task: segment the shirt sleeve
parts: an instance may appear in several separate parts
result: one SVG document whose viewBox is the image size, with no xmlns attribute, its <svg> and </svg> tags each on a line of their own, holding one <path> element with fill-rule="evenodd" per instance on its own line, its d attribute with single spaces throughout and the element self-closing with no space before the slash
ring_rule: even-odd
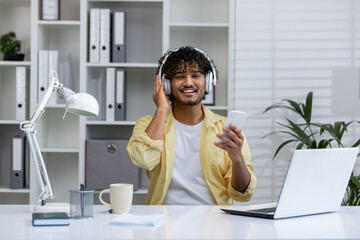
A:
<svg viewBox="0 0 360 240">
<path fill-rule="evenodd" d="M 230 179 L 228 182 L 228 194 L 236 201 L 241 202 L 245 202 L 250 201 L 251 198 L 254 192 L 255 188 L 257 184 L 257 178 L 254 173 L 254 169 L 252 164 L 251 161 L 251 155 L 249 146 L 246 139 L 245 140 L 242 148 L 242 152 L 245 163 L 251 178 L 249 184 L 247 188 L 243 193 L 238 191 L 233 188 L 231 183 L 232 169 L 232 163 L 231 165 L 231 169 L 227 174 Z"/>
<path fill-rule="evenodd" d="M 148 115 L 138 120 L 135 125 L 133 131 L 132 135 L 127 146 L 127 151 L 132 162 L 137 166 L 146 170 L 150 171 L 160 162 L 161 154 L 163 147 L 163 140 L 153 140 L 144 132 L 152 119 L 152 117 Z"/>
</svg>

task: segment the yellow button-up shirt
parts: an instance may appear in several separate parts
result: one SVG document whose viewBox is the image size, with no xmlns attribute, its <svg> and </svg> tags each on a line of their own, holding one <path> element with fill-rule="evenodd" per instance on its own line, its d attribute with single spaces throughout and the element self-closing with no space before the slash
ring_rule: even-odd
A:
<svg viewBox="0 0 360 240">
<path fill-rule="evenodd" d="M 231 182 L 232 174 L 232 162 L 225 151 L 215 146 L 213 142 L 218 140 L 216 134 L 221 132 L 227 118 L 214 113 L 204 106 L 202 106 L 204 117 L 200 141 L 200 160 L 206 182 L 218 205 L 228 205 L 232 204 L 232 199 L 242 202 L 249 201 L 253 193 L 257 183 L 257 179 L 253 171 L 253 167 L 251 161 L 251 153 L 246 138 L 243 144 L 242 153 L 248 170 L 251 176 L 249 185 L 244 193 L 239 192 L 233 189 Z M 175 124 L 172 110 L 169 110 L 166 116 L 163 140 L 151 140 L 145 131 L 153 117 L 149 115 L 145 116 L 137 121 L 127 147 L 127 151 L 133 163 L 137 166 L 147 170 L 147 174 L 150 179 L 150 183 L 146 200 L 146 204 L 157 205 L 162 204 L 172 178 L 172 173 L 174 162 L 176 134 L 175 133 Z"/>
</svg>

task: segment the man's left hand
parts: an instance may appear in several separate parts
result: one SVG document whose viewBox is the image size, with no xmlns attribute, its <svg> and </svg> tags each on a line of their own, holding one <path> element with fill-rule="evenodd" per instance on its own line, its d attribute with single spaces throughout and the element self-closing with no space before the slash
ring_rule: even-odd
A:
<svg viewBox="0 0 360 240">
<path fill-rule="evenodd" d="M 226 151 L 227 151 L 229 158 L 233 161 L 239 161 L 243 160 L 243 157 L 241 151 L 244 140 L 244 135 L 242 134 L 242 130 L 240 130 L 235 126 L 232 124 L 229 125 L 230 129 L 225 127 L 222 130 L 232 138 L 230 139 L 222 135 L 223 134 L 217 134 L 218 138 L 224 141 L 224 143 L 222 143 L 214 142 L 215 145 L 220 148 Z"/>
</svg>

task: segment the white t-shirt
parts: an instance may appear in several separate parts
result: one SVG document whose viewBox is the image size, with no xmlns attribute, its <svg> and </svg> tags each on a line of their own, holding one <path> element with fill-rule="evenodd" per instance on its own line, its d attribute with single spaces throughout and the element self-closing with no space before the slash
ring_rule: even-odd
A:
<svg viewBox="0 0 360 240">
<path fill-rule="evenodd" d="M 175 154 L 172 178 L 166 195 L 163 204 L 168 205 L 172 204 L 185 205 L 210 204 L 215 204 L 215 200 L 206 182 L 201 165 L 200 156 L 200 138 L 203 121 L 196 125 L 185 125 L 175 120 L 176 136 Z"/>
</svg>

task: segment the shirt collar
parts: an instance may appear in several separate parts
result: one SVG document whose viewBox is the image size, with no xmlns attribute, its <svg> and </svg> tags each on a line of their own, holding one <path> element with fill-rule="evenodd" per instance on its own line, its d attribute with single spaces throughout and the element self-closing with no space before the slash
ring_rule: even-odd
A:
<svg viewBox="0 0 360 240">
<path fill-rule="evenodd" d="M 204 117 L 205 115 L 203 122 L 206 126 L 207 127 L 214 126 L 216 122 L 221 121 L 222 118 L 223 117 L 217 114 L 216 114 L 210 110 L 205 106 L 202 103 L 202 109 L 204 113 Z M 173 106 L 171 103 L 170 109 L 167 114 L 165 119 L 165 123 L 170 122 L 168 121 L 172 118 L 174 118 L 173 112 L 172 110 Z"/>
</svg>

